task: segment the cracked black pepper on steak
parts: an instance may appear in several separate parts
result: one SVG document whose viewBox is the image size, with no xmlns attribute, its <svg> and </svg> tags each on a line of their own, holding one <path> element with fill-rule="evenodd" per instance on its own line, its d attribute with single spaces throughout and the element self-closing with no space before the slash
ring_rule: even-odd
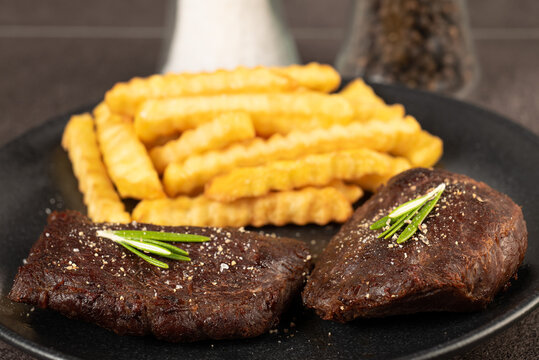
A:
<svg viewBox="0 0 539 360">
<path fill-rule="evenodd" d="M 69 317 L 95 323 L 119 334 L 140 335 L 153 334 L 157 338 L 172 342 L 253 337 L 266 332 L 278 323 L 280 316 L 294 296 L 299 294 L 309 267 L 309 255 L 306 245 L 297 240 L 271 237 L 238 229 L 187 227 L 165 227 L 142 224 L 119 225 L 107 224 L 95 224 L 78 212 L 69 211 L 51 214 L 46 227 L 31 251 L 26 263 L 20 268 L 9 296 L 11 300 L 53 309 Z M 189 252 L 192 261 L 186 262 L 164 259 L 171 269 L 165 270 L 152 265 L 110 240 L 97 237 L 95 232 L 102 229 L 135 229 L 197 234 L 210 237 L 211 241 L 203 243 L 182 243 L 181 247 Z"/>
<path fill-rule="evenodd" d="M 524 257 L 527 247 L 527 230 L 521 209 L 507 196 L 478 181 L 465 176 L 442 170 L 418 168 L 403 172 L 391 179 L 389 183 L 363 205 L 332 239 L 318 260 L 303 292 L 303 301 L 306 306 L 314 309 L 322 318 L 345 322 L 360 317 L 379 317 L 428 311 L 471 311 L 484 308 L 516 272 Z M 436 206 L 424 221 L 424 227 L 405 243 L 398 245 L 394 239 L 377 239 L 379 232 L 369 229 L 370 225 L 390 212 L 396 206 L 425 194 L 442 182 L 446 183 L 446 188 Z"/>
</svg>

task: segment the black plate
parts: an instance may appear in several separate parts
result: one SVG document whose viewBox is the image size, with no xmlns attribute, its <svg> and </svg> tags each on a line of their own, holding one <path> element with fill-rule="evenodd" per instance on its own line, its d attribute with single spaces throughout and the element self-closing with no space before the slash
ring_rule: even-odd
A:
<svg viewBox="0 0 539 360">
<path fill-rule="evenodd" d="M 122 337 L 93 325 L 68 319 L 52 311 L 40 310 L 31 311 L 29 306 L 12 303 L 6 298 L 16 271 L 44 226 L 49 209 L 70 208 L 84 210 L 66 155 L 59 146 L 62 129 L 69 115 L 57 118 L 15 140 L 0 150 L 0 335 L 7 341 L 35 355 L 50 359 L 67 358 L 100 359 L 224 359 L 341 358 L 428 358 L 465 349 L 508 325 L 534 308 L 539 302 L 539 202 L 537 188 L 539 177 L 539 139 L 519 126 L 499 116 L 460 102 L 421 92 L 391 86 L 374 86 L 376 92 L 389 102 L 400 102 L 420 121 L 424 128 L 442 137 L 445 143 L 445 153 L 439 166 L 483 181 L 512 197 L 515 202 L 521 205 L 528 224 L 529 246 L 525 260 L 519 271 L 517 280 L 484 311 L 470 314 L 431 313 L 374 320 L 359 320 L 345 325 L 321 320 L 311 312 L 303 310 L 298 304 L 285 315 L 277 334 L 268 334 L 249 340 L 201 342 L 192 344 L 168 344 L 150 338 Z M 332 225 L 324 227 L 306 227 L 264 228 L 271 232 L 304 239 L 313 244 L 313 252 L 318 253 L 338 227 Z M 289 327 L 292 320 L 296 327 Z"/>
</svg>

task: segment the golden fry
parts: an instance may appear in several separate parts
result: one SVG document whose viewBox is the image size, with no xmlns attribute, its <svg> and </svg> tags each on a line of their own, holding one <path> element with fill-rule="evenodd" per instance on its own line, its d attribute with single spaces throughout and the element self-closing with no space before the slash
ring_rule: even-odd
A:
<svg viewBox="0 0 539 360">
<path fill-rule="evenodd" d="M 255 137 L 255 131 L 251 120 L 248 114 L 239 112 L 221 114 L 210 122 L 204 124 L 195 129 L 184 132 L 179 139 L 170 141 L 164 145 L 153 148 L 149 153 L 158 172 L 162 173 L 168 164 L 175 162 L 180 162 L 189 156 L 206 151 L 220 149 L 234 142 L 250 139 Z"/>
<path fill-rule="evenodd" d="M 362 188 L 354 184 L 347 184 L 341 181 L 333 181 L 326 187 L 333 187 L 344 195 L 347 200 L 352 204 L 359 200 L 359 199 L 363 197 L 364 193 Z"/>
<path fill-rule="evenodd" d="M 101 104 L 95 110 L 97 133 L 100 148 L 109 173 L 120 194 L 123 198 L 148 199 L 160 198 L 165 196 L 158 175 L 144 146 L 138 139 L 134 131 L 133 124 L 128 118 L 111 113 L 105 104 Z"/>
<path fill-rule="evenodd" d="M 402 119 L 405 115 L 405 109 L 401 104 L 387 105 L 382 106 L 369 104 L 358 104 L 354 106 L 355 118 L 358 121 L 369 121 L 374 119 L 379 120 L 386 121 L 390 119 Z"/>
<path fill-rule="evenodd" d="M 334 124 L 347 124 L 353 120 L 353 109 L 347 100 L 338 95 L 330 95 L 312 92 L 299 92 L 297 93 L 249 94 L 203 96 L 150 100 L 143 103 L 140 108 L 135 119 L 135 128 L 138 136 L 144 143 L 149 143 L 161 136 L 165 136 L 194 128 L 214 118 L 223 112 L 242 111 L 250 114 L 257 134 L 264 136 L 268 136 L 276 133 L 285 134 L 295 130 L 305 130 L 317 127 L 328 127 Z"/>
<path fill-rule="evenodd" d="M 181 197 L 174 199 L 145 200 L 140 202 L 133 211 L 133 219 L 139 222 L 166 225 L 217 226 L 230 226 L 239 227 L 248 225 L 261 226 L 270 224 L 279 226 L 291 223 L 302 225 L 309 223 L 324 225 L 332 221 L 343 222 L 351 216 L 353 210 L 347 199 L 338 189 L 331 187 L 323 188 L 306 188 L 302 190 L 272 193 L 259 198 L 241 199 L 231 203 L 223 203 L 210 200 L 203 196 L 193 198 Z"/>
<path fill-rule="evenodd" d="M 213 151 L 187 158 L 183 163 L 172 163 L 166 168 L 163 179 L 166 192 L 171 196 L 176 196 L 180 194 L 191 194 L 203 187 L 205 183 L 214 177 L 232 170 L 236 167 L 256 166 L 271 161 L 296 159 L 306 155 L 361 148 L 367 148 L 378 151 L 386 152 L 396 147 L 400 146 L 399 142 L 406 141 L 420 130 L 419 124 L 412 118 L 407 118 L 403 120 L 372 121 L 365 123 L 353 123 L 345 126 L 335 125 L 326 129 L 319 129 L 303 132 L 293 132 L 285 136 L 276 135 L 267 140 L 256 139 L 247 144 L 239 144 L 233 145 L 221 151 Z"/>
<path fill-rule="evenodd" d="M 234 94 L 246 93 L 286 92 L 296 90 L 299 86 L 298 82 L 291 78 L 280 75 L 276 72 L 264 67 L 251 68 L 240 67 L 234 70 L 221 70 L 210 73 L 188 74 L 189 73 L 177 74 L 155 75 L 145 78 L 134 78 L 126 83 L 118 83 L 106 93 L 105 100 L 112 112 L 134 116 L 140 104 L 148 99 L 153 99 L 202 95 L 212 95 L 224 93 Z"/>
<path fill-rule="evenodd" d="M 187 96 L 226 94 L 288 92 L 304 88 L 317 91 L 328 92 L 335 90 L 340 85 L 340 76 L 331 66 L 313 63 L 304 66 L 296 65 L 285 67 L 266 68 L 262 67 L 251 68 L 239 67 L 234 70 L 219 70 L 211 73 L 154 75 L 147 78 L 135 78 L 125 83 L 119 83 L 106 93 L 105 100 L 110 109 L 114 112 L 130 116 L 134 116 L 140 104 L 146 100 L 153 99 Z"/>
<path fill-rule="evenodd" d="M 359 121 L 368 121 L 373 119 L 380 120 L 385 120 L 397 118 L 403 118 L 405 115 L 405 109 L 401 104 L 387 105 L 381 98 L 376 95 L 371 87 L 366 84 L 360 79 L 356 79 L 346 86 L 339 94 L 348 100 L 354 109 L 355 115 L 355 119 Z"/>
<path fill-rule="evenodd" d="M 399 148 L 391 150 L 393 154 L 406 157 L 414 167 L 430 167 L 437 163 L 443 153 L 443 141 L 438 137 L 431 134 L 424 130 L 422 130 L 408 142 L 404 143 Z"/>
<path fill-rule="evenodd" d="M 294 65 L 278 68 L 270 68 L 279 74 L 292 78 L 299 83 L 299 85 L 311 90 L 329 93 L 335 90 L 339 87 L 341 80 L 339 73 L 332 66 L 316 63 L 310 63 L 306 65 Z"/>
<path fill-rule="evenodd" d="M 354 180 L 368 174 L 385 174 L 389 172 L 395 159 L 391 156 L 368 149 L 356 149 L 320 154 L 315 154 L 294 160 L 286 160 L 270 162 L 260 166 L 239 168 L 225 174 L 216 177 L 206 184 L 204 195 L 211 199 L 223 202 L 230 202 L 241 198 L 262 196 L 272 191 L 284 191 L 296 189 L 308 186 L 321 186 L 329 184 L 332 180 Z"/>
<path fill-rule="evenodd" d="M 363 189 L 368 191 L 375 192 L 382 185 L 386 183 L 392 177 L 403 171 L 410 169 L 412 167 L 410 163 L 407 159 L 403 158 L 395 158 L 388 172 L 384 174 L 368 174 L 358 179 L 353 182 L 357 184 Z"/>
<path fill-rule="evenodd" d="M 83 195 L 83 200 L 87 207 L 88 216 L 95 222 L 112 222 L 127 223 L 131 220 L 129 213 L 125 211 L 124 206 L 115 190 L 111 181 L 108 176 L 105 166 L 102 161 L 98 146 L 92 117 L 88 114 L 77 115 L 72 116 L 64 131 L 62 139 L 62 146 L 66 150 L 71 161 L 74 173 L 78 180 L 79 188 Z"/>
<path fill-rule="evenodd" d="M 373 105 L 382 106 L 386 105 L 383 99 L 376 95 L 376 94 L 372 88 L 364 82 L 362 78 L 357 78 L 346 85 L 339 93 L 339 94 L 347 99 L 353 103 L 358 104 L 368 104 Z"/>
<path fill-rule="evenodd" d="M 355 102 L 362 103 L 369 103 L 376 104 L 381 106 L 386 105 L 384 101 L 378 96 L 376 94 L 373 89 L 369 86 L 361 79 L 357 78 L 348 84 L 341 90 L 339 94 L 346 98 Z"/>
<path fill-rule="evenodd" d="M 356 79 L 346 86 L 339 94 L 349 100 L 355 111 L 355 118 L 360 121 L 397 119 L 405 117 L 405 112 L 404 107 L 400 104 L 386 105 L 383 100 L 376 95 L 372 89 L 360 79 Z M 400 146 L 392 150 L 393 154 L 406 157 L 410 161 L 413 166 L 419 166 L 428 167 L 433 165 L 441 158 L 443 151 L 443 143 L 441 139 L 423 130 L 408 141 L 401 141 Z"/>
</svg>

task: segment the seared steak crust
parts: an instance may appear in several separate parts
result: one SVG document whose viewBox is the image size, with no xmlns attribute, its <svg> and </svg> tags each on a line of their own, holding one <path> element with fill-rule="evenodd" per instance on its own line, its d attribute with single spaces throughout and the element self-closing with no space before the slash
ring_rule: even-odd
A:
<svg viewBox="0 0 539 360">
<path fill-rule="evenodd" d="M 79 212 L 51 213 L 48 224 L 37 242 L 32 248 L 26 264 L 20 268 L 9 296 L 12 301 L 24 302 L 56 310 L 69 317 L 92 322 L 120 334 L 141 335 L 152 334 L 161 339 L 174 342 L 207 339 L 223 339 L 253 337 L 262 334 L 278 323 L 279 317 L 295 294 L 299 293 L 309 266 L 308 250 L 302 242 L 284 238 L 274 238 L 237 229 L 200 228 L 196 227 L 163 227 L 141 224 L 126 225 L 94 224 Z M 164 259 L 171 267 L 167 270 L 153 266 L 109 240 L 96 237 L 95 231 L 102 228 L 119 229 L 141 229 L 198 234 L 211 237 L 211 241 L 204 243 L 182 243 L 181 247 L 190 253 L 191 263 Z"/>
<path fill-rule="evenodd" d="M 471 311 L 485 307 L 509 280 L 523 260 L 527 245 L 527 232 L 521 209 L 507 196 L 496 191 L 485 184 L 464 176 L 441 170 L 423 169 L 411 169 L 393 178 L 389 183 L 357 210 L 353 216 L 330 242 L 319 259 L 303 293 L 304 305 L 314 309 L 322 318 L 345 322 L 360 317 L 375 317 L 429 311 Z M 426 193 L 443 181 L 448 185 L 437 206 L 425 220 L 426 232 L 417 234 L 399 247 L 394 240 L 376 239 L 379 232 L 370 230 L 369 226 L 375 221 L 386 215 L 396 206 Z"/>
</svg>

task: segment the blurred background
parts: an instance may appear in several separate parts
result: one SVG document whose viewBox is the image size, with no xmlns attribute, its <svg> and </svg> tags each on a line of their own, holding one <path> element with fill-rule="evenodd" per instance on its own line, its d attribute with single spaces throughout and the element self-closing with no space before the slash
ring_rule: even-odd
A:
<svg viewBox="0 0 539 360">
<path fill-rule="evenodd" d="M 173 31 L 175 4 L 169 0 L 92 0 L 50 0 L 46 2 L 35 0 L 0 0 L 0 146 L 52 117 L 100 100 L 105 92 L 116 82 L 157 72 L 162 69 Z M 470 0 L 454 2 L 467 9 L 469 21 L 464 30 L 464 39 L 474 51 L 473 86 L 459 96 L 465 100 L 502 114 L 539 135 L 539 0 Z M 283 24 L 288 27 L 291 44 L 295 44 L 297 52 L 293 54 L 303 62 L 314 61 L 339 65 L 340 69 L 352 74 L 359 74 L 357 68 L 367 64 L 354 47 L 362 41 L 350 34 L 366 32 L 353 24 L 354 17 L 360 16 L 354 0 L 283 0 L 281 12 Z M 538 310 L 517 325 L 460 358 L 532 359 L 539 355 Z M 0 341 L 0 358 L 30 358 Z M 399 78 L 394 81 L 408 83 L 414 80 Z M 373 79 L 388 80 L 376 74 Z M 351 66 L 346 60 L 358 60 Z M 455 96 L 456 92 L 449 91 L 450 96 Z"/>
<path fill-rule="evenodd" d="M 7 142 L 29 128 L 59 114 L 98 100 L 115 82 L 127 80 L 134 76 L 144 76 L 159 71 L 171 31 L 170 25 L 173 12 L 170 0 L 118 0 L 114 1 L 52 0 L 45 2 L 36 0 L 0 1 L 0 106 L 2 113 L 0 124 L 0 144 Z M 539 77 L 539 0 L 470 0 L 462 2 L 468 8 L 471 29 L 470 34 L 476 53 L 480 79 L 465 99 L 501 113 L 538 133 L 537 124 Z M 284 22 L 288 27 L 296 44 L 300 59 L 304 62 L 313 61 L 334 64 L 339 51 L 343 46 L 349 29 L 349 22 L 354 10 L 353 0 L 287 0 L 282 2 Z"/>
</svg>

